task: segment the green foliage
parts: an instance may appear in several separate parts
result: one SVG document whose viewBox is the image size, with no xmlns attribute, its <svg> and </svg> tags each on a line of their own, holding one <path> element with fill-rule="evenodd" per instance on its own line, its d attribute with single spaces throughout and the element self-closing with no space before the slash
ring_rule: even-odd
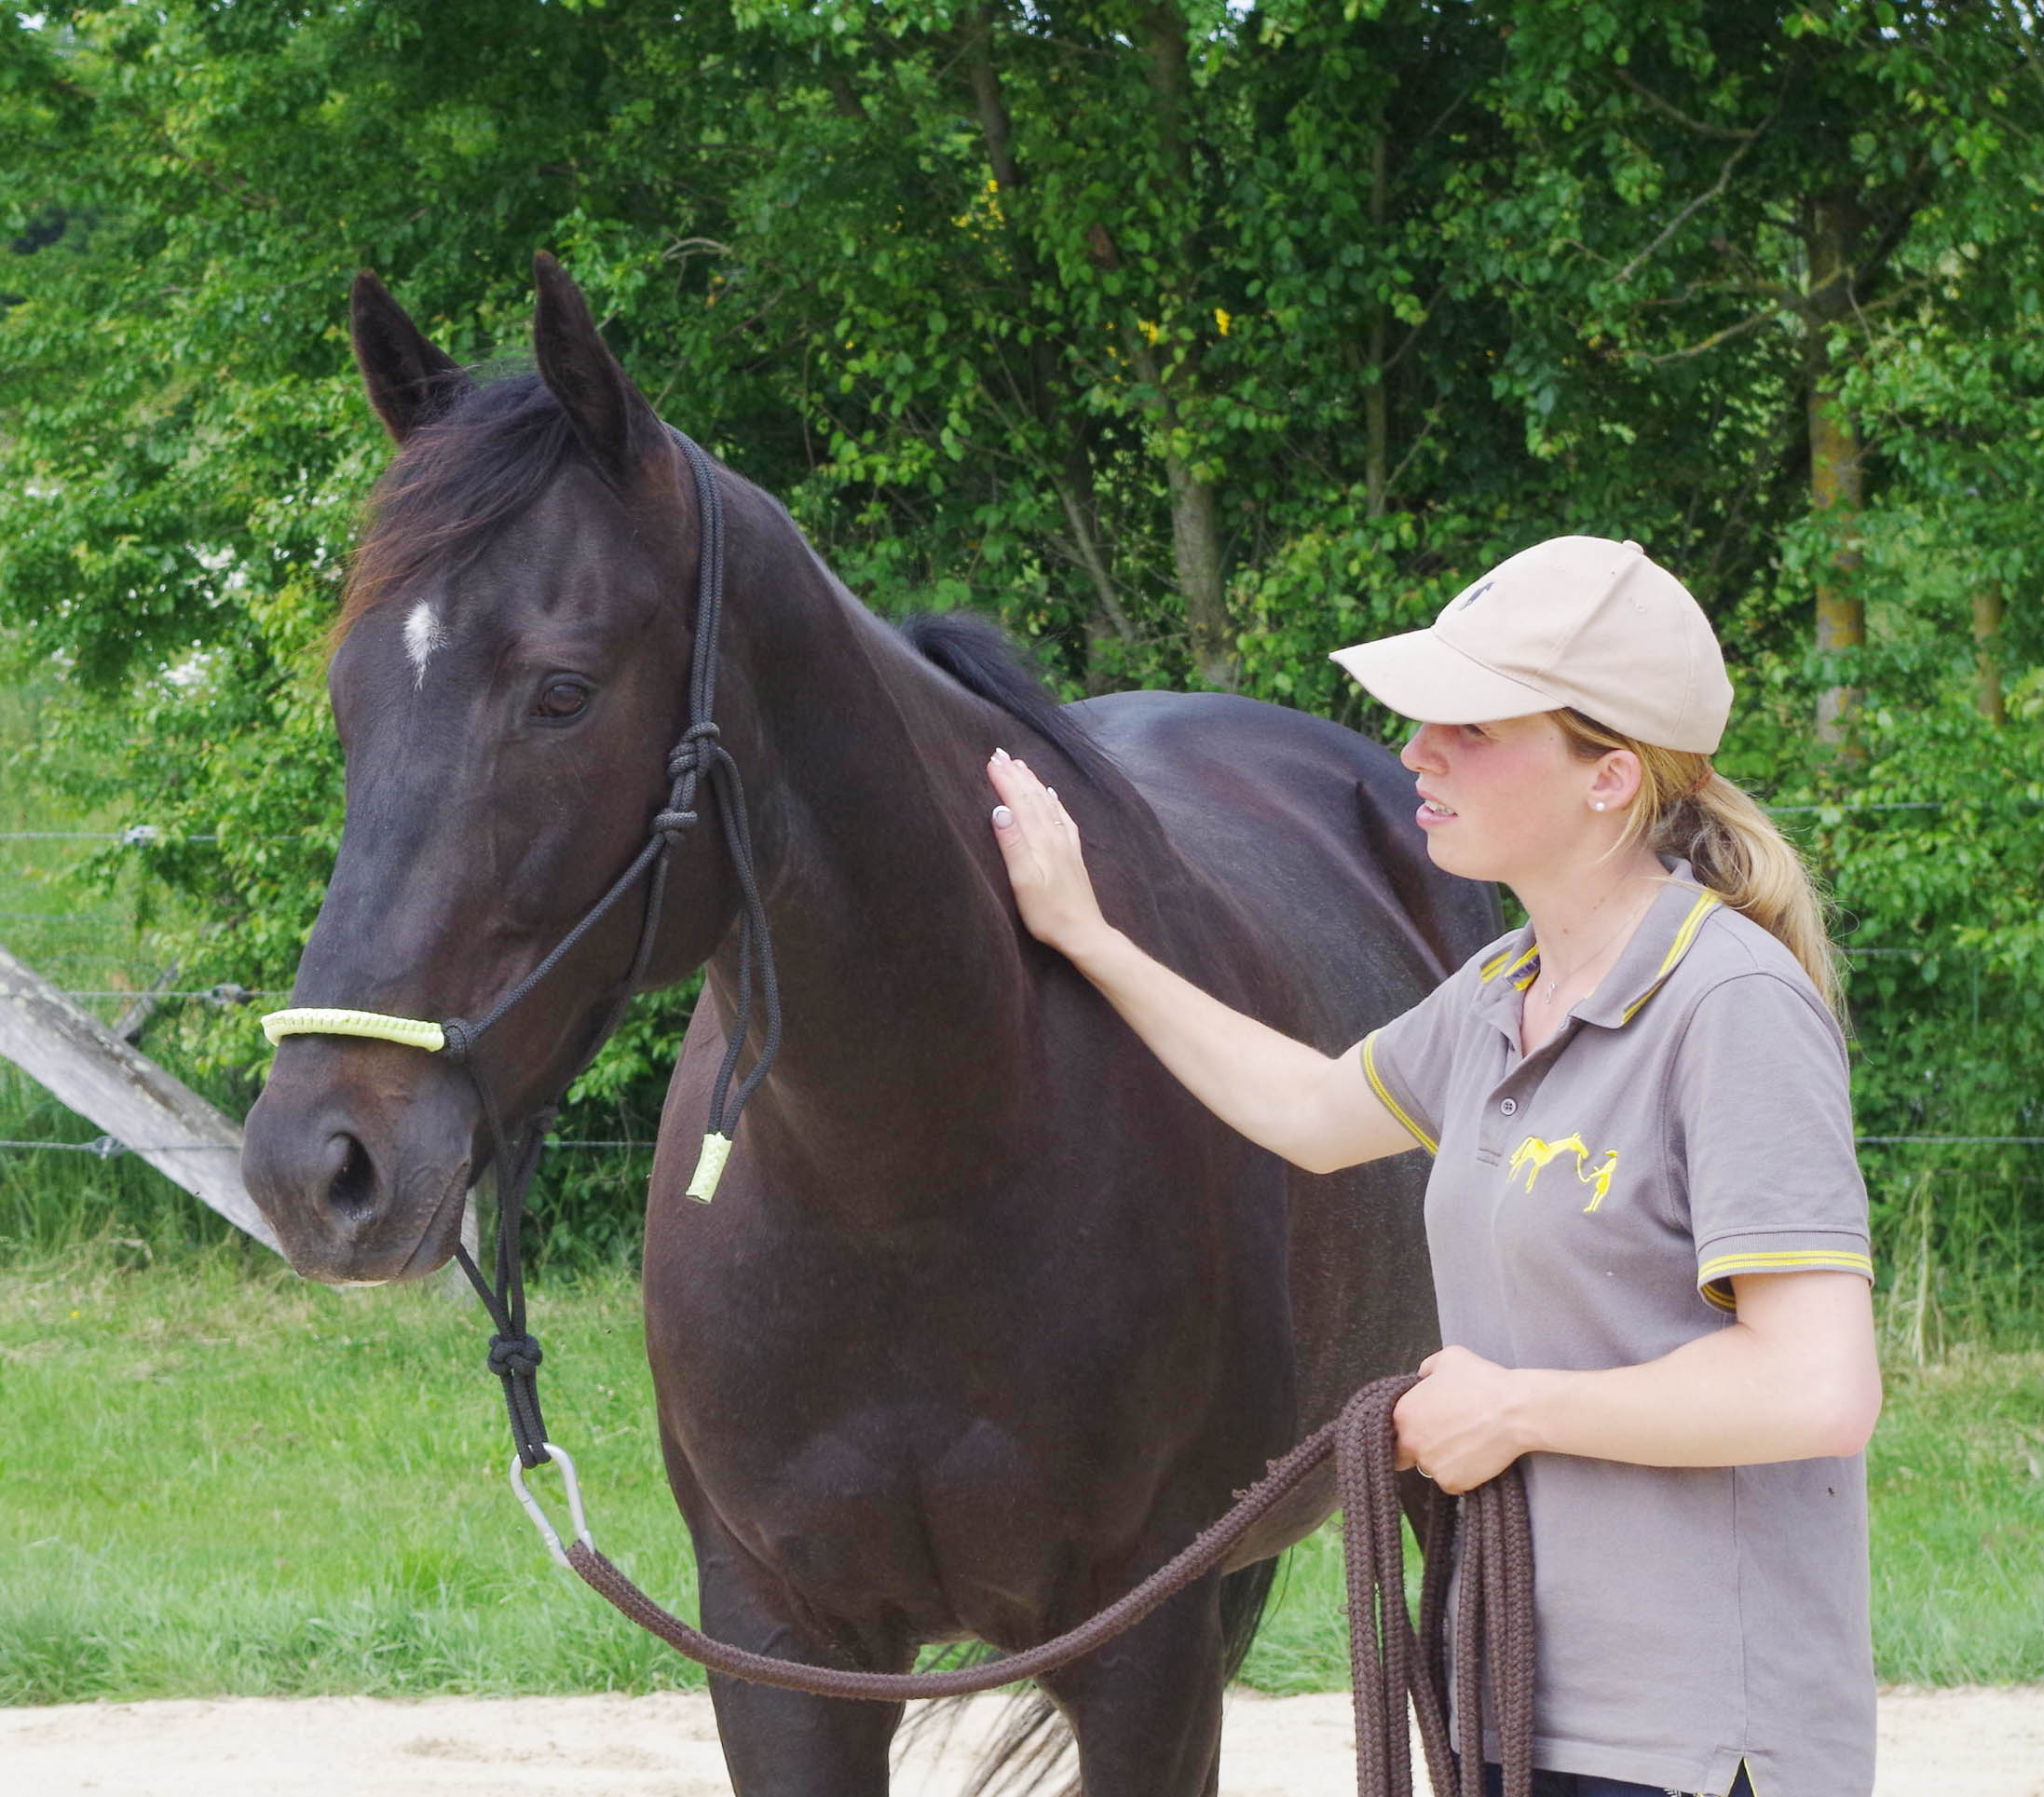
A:
<svg viewBox="0 0 2044 1797">
<path fill-rule="evenodd" d="M 349 372 L 341 307 L 349 272 L 374 265 L 443 346 L 470 362 L 518 351 L 534 247 L 566 257 L 630 370 L 663 412 L 785 499 L 827 559 L 879 610 L 974 605 L 1034 640 L 1067 693 L 1207 680 L 1389 732 L 1324 657 L 1329 647 L 1412 624 L 1504 552 L 1565 529 L 1639 538 L 1688 579 L 1720 625 L 1742 695 L 1725 767 L 1780 801 L 1826 806 L 1806 836 L 1862 946 L 1923 953 L 1863 958 L 1852 980 L 1868 1134 L 2022 1134 L 2043 1060 L 2020 998 L 2036 973 L 2037 579 L 2043 92 L 2024 17 L 1997 5 L 1958 28 L 1928 4 L 1485 0 L 1476 6 L 961 1 L 527 6 L 498 0 L 170 0 L 149 9 L 0 5 L 0 617 L 14 666 L 63 676 L 11 777 L 161 826 L 161 841 L 97 864 L 195 985 L 286 986 L 339 831 L 339 768 L 322 696 L 323 646 L 360 503 L 388 453 Z M 686 994 L 647 1011 L 593 1069 L 562 1120 L 570 1139 L 648 1138 Z M 555 1200 L 582 1233 L 570 1258 L 605 1259 L 631 1240 L 645 1159 L 559 1156 Z M 251 1095 L 264 1057 L 250 1013 L 157 1025 L 150 1045 L 228 1103 Z M 1811 397 L 1824 393 L 1851 415 L 1860 446 L 1857 510 L 1812 505 Z M 1811 603 L 1820 582 L 1865 609 L 1871 641 L 1850 663 L 1811 657 Z M 1815 693 L 1849 677 L 1868 693 L 1851 761 L 1812 742 Z M 1994 657 L 2010 720 L 1977 722 L 1976 602 L 1989 586 L 2008 603 Z M 2011 1195 L 2010 1223 L 2039 1215 L 2015 1171 L 1938 1156 Z M 1874 1161 L 1887 1207 L 1924 1160 Z M 1827 285 L 1815 265 L 1833 225 L 1847 273 Z M 1924 814 L 1843 810 L 1866 800 L 1946 805 Z"/>
</svg>

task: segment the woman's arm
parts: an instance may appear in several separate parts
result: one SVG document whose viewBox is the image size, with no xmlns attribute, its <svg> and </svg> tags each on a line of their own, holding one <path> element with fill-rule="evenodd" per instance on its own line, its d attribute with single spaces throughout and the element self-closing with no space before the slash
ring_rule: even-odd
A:
<svg viewBox="0 0 2044 1797">
<path fill-rule="evenodd" d="M 1850 1272 L 1796 1272 L 1733 1276 L 1738 1320 L 1648 1364 L 1588 1372 L 1504 1368 L 1459 1346 L 1446 1348 L 1422 1364 L 1423 1382 L 1401 1399 L 1396 1412 L 1401 1464 L 1421 1466 L 1448 1491 L 1462 1491 L 1491 1477 L 1525 1451 L 1545 1451 L 1662 1466 L 1735 1465 L 1858 1453 L 1870 1436 L 1883 1401 L 1868 1282 Z"/>
<path fill-rule="evenodd" d="M 1369 1088 L 1356 1046 L 1333 1058 L 1232 1009 L 1152 959 L 1104 919 L 1086 873 L 1077 829 L 1056 797 L 1023 763 L 997 755 L 988 771 L 1002 802 L 994 815 L 995 831 L 1024 924 L 1037 939 L 1065 954 L 1195 1098 L 1248 1138 L 1307 1170 L 1325 1172 L 1411 1149 L 1415 1141 Z"/>
</svg>

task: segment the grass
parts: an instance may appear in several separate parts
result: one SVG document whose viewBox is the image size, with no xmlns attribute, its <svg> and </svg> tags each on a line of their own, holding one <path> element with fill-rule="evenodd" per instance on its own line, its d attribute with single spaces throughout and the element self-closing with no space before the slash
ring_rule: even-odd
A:
<svg viewBox="0 0 2044 1797">
<path fill-rule="evenodd" d="M 0 1701 L 21 1703 L 207 1695 L 643 1691 L 697 1682 L 696 1670 L 629 1625 L 551 1563 L 504 1483 L 508 1448 L 496 1385 L 483 1370 L 480 1317 L 433 1288 L 339 1291 L 302 1285 L 257 1251 L 222 1247 L 151 1264 L 100 1246 L 0 1270 L 0 1404 L 10 1450 L 0 1463 Z M 1877 1659 L 1884 1679 L 1934 1684 L 2044 1676 L 2044 1355 L 1958 1355 L 1935 1367 L 1891 1375 L 1889 1410 L 1872 1453 Z M 546 1341 L 549 1422 L 579 1457 L 598 1540 L 660 1599 L 693 1611 L 692 1565 L 658 1461 L 634 1287 L 617 1274 L 553 1285 L 535 1293 L 536 1327 Z M 1250 1684 L 1283 1692 L 1339 1687 L 1347 1678 L 1339 1540 L 1326 1531 L 1297 1550 L 1247 1672 Z"/>
<path fill-rule="evenodd" d="M 1941 1362 L 1888 1371 L 1887 1407 L 1868 1456 L 1874 1567 L 1873 1604 L 1877 1662 L 1883 1679 L 1923 1685 L 2044 1680 L 2044 1352 L 1988 1354 L 1961 1346 Z"/>
<path fill-rule="evenodd" d="M 479 1313 L 431 1289 L 346 1293 L 307 1286 L 231 1250 L 125 1273 L 95 1251 L 0 1274 L 0 1396 L 10 1449 L 0 1467 L 0 1702 L 198 1695 L 644 1690 L 695 1681 L 693 1668 L 615 1616 L 549 1560 L 504 1483 L 509 1450 L 496 1382 L 483 1370 Z M 616 1281 L 535 1296 L 534 1319 L 550 1350 L 548 1407 L 577 1454 L 606 1546 L 657 1594 L 692 1602 L 691 1563 L 657 1459 L 634 1295 Z"/>
</svg>

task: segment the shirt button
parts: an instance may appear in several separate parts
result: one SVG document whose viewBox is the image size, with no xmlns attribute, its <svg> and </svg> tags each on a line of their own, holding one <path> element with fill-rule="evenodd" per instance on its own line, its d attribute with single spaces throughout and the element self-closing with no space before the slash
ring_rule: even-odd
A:
<svg viewBox="0 0 2044 1797">
<path fill-rule="evenodd" d="M 1502 1114 L 1508 1116 L 1515 1115 L 1519 1108 L 1517 1099 L 1510 1097 L 1506 1097 L 1501 1101 L 1500 1108 Z"/>
</svg>

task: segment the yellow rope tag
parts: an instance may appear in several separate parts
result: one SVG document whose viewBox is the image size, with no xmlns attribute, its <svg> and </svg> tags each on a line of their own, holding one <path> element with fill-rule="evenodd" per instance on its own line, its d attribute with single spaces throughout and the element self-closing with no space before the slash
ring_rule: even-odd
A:
<svg viewBox="0 0 2044 1797">
<path fill-rule="evenodd" d="M 705 1136 L 697 1166 L 687 1190 L 687 1196 L 705 1204 L 711 1203 L 733 1146 L 732 1139 L 715 1132 Z"/>
<path fill-rule="evenodd" d="M 274 1047 L 286 1036 L 300 1034 L 326 1034 L 379 1040 L 437 1053 L 444 1047 L 444 1034 L 440 1023 L 354 1010 L 328 1008 L 296 1008 L 266 1014 L 261 1020 L 264 1033 Z"/>
</svg>

